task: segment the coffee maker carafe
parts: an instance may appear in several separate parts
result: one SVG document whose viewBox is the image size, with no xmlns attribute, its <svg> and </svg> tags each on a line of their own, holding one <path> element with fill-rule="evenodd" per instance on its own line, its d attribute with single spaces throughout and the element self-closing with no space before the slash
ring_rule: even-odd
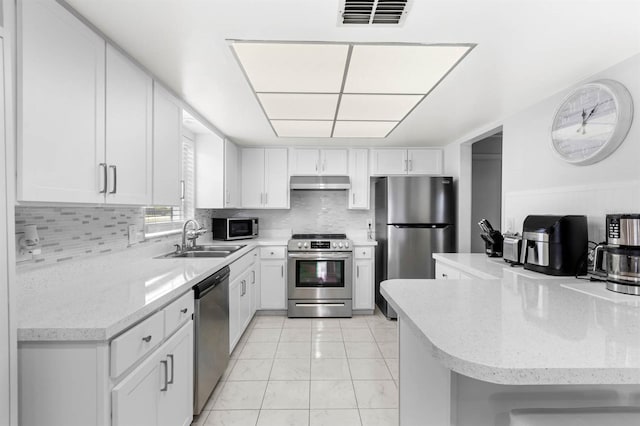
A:
<svg viewBox="0 0 640 426">
<path fill-rule="evenodd" d="M 607 283 L 607 289 L 617 292 L 635 295 L 640 295 L 640 214 L 608 214 L 606 218 L 606 244 L 597 246 L 594 251 L 594 272 L 606 277 Z"/>
</svg>

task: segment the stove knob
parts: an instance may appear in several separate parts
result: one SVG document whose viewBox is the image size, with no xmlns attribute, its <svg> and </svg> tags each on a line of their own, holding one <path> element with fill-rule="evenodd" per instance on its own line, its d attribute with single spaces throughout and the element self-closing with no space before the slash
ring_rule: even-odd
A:
<svg viewBox="0 0 640 426">
<path fill-rule="evenodd" d="M 339 248 L 342 248 L 343 247 L 343 243 L 341 241 L 339 244 Z"/>
<path fill-rule="evenodd" d="M 347 242 L 345 242 L 345 248 L 349 248 L 349 243 Z"/>
<path fill-rule="evenodd" d="M 334 241 L 333 246 L 334 249 L 335 247 L 336 249 L 337 245 Z"/>
<path fill-rule="evenodd" d="M 298 248 L 301 248 L 302 247 L 302 243 L 300 242 L 298 242 L 297 245 Z"/>
<path fill-rule="evenodd" d="M 306 241 L 303 245 L 305 249 L 306 247 L 307 249 L 308 244 Z"/>
</svg>

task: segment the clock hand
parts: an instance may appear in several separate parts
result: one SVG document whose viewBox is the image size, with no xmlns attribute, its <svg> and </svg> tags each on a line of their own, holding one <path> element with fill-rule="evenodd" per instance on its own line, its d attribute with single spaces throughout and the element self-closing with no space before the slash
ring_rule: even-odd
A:
<svg viewBox="0 0 640 426">
<path fill-rule="evenodd" d="M 584 133 L 584 127 L 586 123 L 586 114 L 587 116 L 585 109 L 583 109 L 582 112 L 582 122 L 580 126 L 576 131 L 576 132 L 580 132 L 582 129 L 583 135 Z"/>
<path fill-rule="evenodd" d="M 589 114 L 584 120 L 583 118 L 584 123 L 593 115 L 599 105 L 599 103 L 595 105 Z"/>
</svg>

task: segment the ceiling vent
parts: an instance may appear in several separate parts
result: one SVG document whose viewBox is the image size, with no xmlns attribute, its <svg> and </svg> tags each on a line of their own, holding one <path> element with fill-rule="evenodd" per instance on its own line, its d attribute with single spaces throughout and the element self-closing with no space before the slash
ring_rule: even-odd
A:
<svg viewBox="0 0 640 426">
<path fill-rule="evenodd" d="M 402 24 L 407 13 L 407 7 L 410 0 L 343 0 L 342 8 L 339 15 L 339 23 L 342 25 L 398 25 Z"/>
</svg>

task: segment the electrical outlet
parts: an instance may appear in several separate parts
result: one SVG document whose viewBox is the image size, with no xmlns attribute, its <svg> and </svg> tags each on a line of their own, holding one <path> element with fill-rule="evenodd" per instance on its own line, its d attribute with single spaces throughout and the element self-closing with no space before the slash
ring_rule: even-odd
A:
<svg viewBox="0 0 640 426">
<path fill-rule="evenodd" d="M 135 225 L 129 225 L 128 228 L 128 244 L 131 245 L 136 244 L 138 241 L 137 234 L 137 230 Z"/>
</svg>

